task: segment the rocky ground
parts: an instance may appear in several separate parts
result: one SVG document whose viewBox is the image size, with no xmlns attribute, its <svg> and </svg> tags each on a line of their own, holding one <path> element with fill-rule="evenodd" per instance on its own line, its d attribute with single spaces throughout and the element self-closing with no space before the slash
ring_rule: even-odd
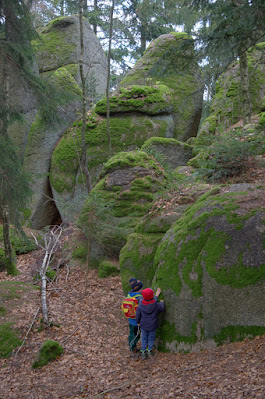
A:
<svg viewBox="0 0 265 399">
<path fill-rule="evenodd" d="M 179 354 L 157 353 L 155 357 L 147 361 L 131 358 L 127 346 L 127 322 L 122 315 L 120 306 L 123 295 L 120 276 L 98 279 L 97 270 L 90 270 L 88 274 L 88 287 L 85 295 L 85 273 L 79 266 L 71 268 L 65 267 L 60 269 L 59 280 L 48 287 L 50 319 L 56 326 L 40 331 L 40 315 L 36 317 L 34 325 L 30 328 L 40 303 L 39 291 L 26 294 L 26 298 L 18 300 L 10 311 L 17 327 L 23 331 L 24 336 L 29 332 L 22 348 L 9 359 L 0 359 L 0 372 L 1 378 L 0 399 L 11 399 L 112 398 L 133 398 L 160 399 L 164 398 L 201 399 L 218 399 L 265 398 L 265 336 L 238 343 L 228 344 L 213 350 L 207 350 L 199 353 Z M 55 339 L 63 345 L 64 353 L 60 358 L 42 368 L 33 370 L 31 367 L 39 347 L 47 339 Z M 32 271 L 40 255 L 39 251 L 19 257 L 18 267 L 22 274 L 11 278 L 0 272 L 0 281 L 9 280 L 32 282 Z"/>
</svg>

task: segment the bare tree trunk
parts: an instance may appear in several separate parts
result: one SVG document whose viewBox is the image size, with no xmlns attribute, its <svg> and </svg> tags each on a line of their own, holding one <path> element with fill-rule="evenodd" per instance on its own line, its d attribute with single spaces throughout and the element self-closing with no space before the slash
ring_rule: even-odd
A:
<svg viewBox="0 0 265 399">
<path fill-rule="evenodd" d="M 242 103 L 243 121 L 244 125 L 251 122 L 252 106 L 250 96 L 249 80 L 248 71 L 248 66 L 247 53 L 244 51 L 245 52 L 241 53 L 239 58 L 240 62 L 240 71 L 241 87 Z"/>
<path fill-rule="evenodd" d="M 107 100 L 107 132 L 109 147 L 109 157 L 111 157 L 112 153 L 111 137 L 110 126 L 110 105 L 109 101 L 110 93 L 110 68 L 111 48 L 113 29 L 113 17 L 115 2 L 115 0 L 112 0 L 112 4 L 110 14 L 110 22 L 109 39 L 108 58 L 108 62 L 107 66 L 108 70 L 107 77 L 106 98 Z"/>
<path fill-rule="evenodd" d="M 86 185 L 88 193 L 91 191 L 92 187 L 90 174 L 87 168 L 87 164 L 86 143 L 85 139 L 86 127 L 86 90 L 85 83 L 86 79 L 85 78 L 83 66 L 84 54 L 84 50 L 83 19 L 83 0 L 79 0 L 79 14 L 80 36 L 80 48 L 81 52 L 80 56 L 79 65 L 80 74 L 82 87 L 82 117 L 81 140 L 82 153 L 81 158 L 81 169 L 85 176 L 86 180 Z"/>
<path fill-rule="evenodd" d="M 5 256 L 7 260 L 7 272 L 8 274 L 11 270 L 10 266 L 11 267 L 13 259 L 12 258 L 12 248 L 10 238 L 10 230 L 9 213 L 9 209 L 8 205 L 3 205 L 2 208 L 3 231 L 3 235 L 4 245 Z"/>
<path fill-rule="evenodd" d="M 43 235 L 44 245 L 39 244 L 38 240 L 32 232 L 36 245 L 44 250 L 45 252 L 41 267 L 37 271 L 40 277 L 41 281 L 41 303 L 43 319 L 43 323 L 48 326 L 49 322 L 48 312 L 47 297 L 47 279 L 46 274 L 52 257 L 54 253 L 55 253 L 59 246 L 60 241 L 60 237 L 62 233 L 62 228 L 59 226 L 53 226 L 53 228 L 47 233 Z"/>
<path fill-rule="evenodd" d="M 98 1 L 96 0 L 94 0 L 94 13 L 97 14 L 98 8 Z M 97 27 L 96 18 L 95 16 L 95 21 L 93 25 L 93 30 L 96 36 L 97 34 Z"/>
<path fill-rule="evenodd" d="M 92 212 L 92 210 L 89 214 L 88 226 L 89 226 L 88 236 L 87 247 L 87 262 L 86 267 L 85 284 L 85 295 L 87 294 L 88 280 L 88 273 L 90 266 L 90 261 L 91 243 L 91 239 L 92 233 L 91 235 L 92 229 L 93 217 Z"/>
<path fill-rule="evenodd" d="M 46 325 L 48 325 L 49 324 L 48 311 L 47 299 L 46 290 L 47 283 L 46 274 L 48 266 L 47 264 L 48 258 L 49 253 L 46 251 L 43 261 L 42 266 L 40 271 L 41 285 L 41 303 L 43 319 L 43 323 Z"/>
</svg>

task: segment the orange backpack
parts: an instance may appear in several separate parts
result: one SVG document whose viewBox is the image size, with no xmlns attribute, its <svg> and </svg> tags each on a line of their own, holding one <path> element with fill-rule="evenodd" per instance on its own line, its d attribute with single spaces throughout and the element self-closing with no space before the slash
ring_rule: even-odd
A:
<svg viewBox="0 0 265 399">
<path fill-rule="evenodd" d="M 121 307 L 123 311 L 126 318 L 130 318 L 135 319 L 136 315 L 136 310 L 138 306 L 138 302 L 137 297 L 140 297 L 141 295 L 142 294 L 138 294 L 134 296 L 133 297 L 129 295 L 123 300 Z"/>
</svg>

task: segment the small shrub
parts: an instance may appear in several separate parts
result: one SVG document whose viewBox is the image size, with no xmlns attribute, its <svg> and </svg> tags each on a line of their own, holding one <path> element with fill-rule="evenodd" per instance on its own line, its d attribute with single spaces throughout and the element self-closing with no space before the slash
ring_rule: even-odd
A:
<svg viewBox="0 0 265 399">
<path fill-rule="evenodd" d="M 11 354 L 14 348 L 18 347 L 22 342 L 22 340 L 18 337 L 18 333 L 14 330 L 12 329 L 11 324 L 12 323 L 8 323 L 6 324 L 0 325 L 0 357 L 4 358 L 8 358 Z"/>
<path fill-rule="evenodd" d="M 99 278 L 103 278 L 117 275 L 119 272 L 117 265 L 114 264 L 110 261 L 105 260 L 100 263 L 98 274 Z"/>
<path fill-rule="evenodd" d="M 198 169 L 195 173 L 198 177 L 204 177 L 214 181 L 240 174 L 246 167 L 246 162 L 250 155 L 256 154 L 255 147 L 255 143 L 246 136 L 243 132 L 237 131 L 239 132 L 231 132 L 218 136 L 213 144 L 200 152 L 195 158 L 188 162 L 188 164 Z"/>
<path fill-rule="evenodd" d="M 54 360 L 58 357 L 63 353 L 63 348 L 58 342 L 51 340 L 46 340 L 40 349 L 39 353 L 38 353 L 37 357 L 32 366 L 32 368 L 36 368 L 41 367 Z"/>
<path fill-rule="evenodd" d="M 83 262 L 86 262 L 87 254 L 87 246 L 83 245 L 80 246 L 74 249 L 72 253 L 72 257 L 75 259 L 79 259 Z"/>
<path fill-rule="evenodd" d="M 2 306 L 0 306 L 0 316 L 4 316 L 6 313 L 6 308 Z"/>
</svg>

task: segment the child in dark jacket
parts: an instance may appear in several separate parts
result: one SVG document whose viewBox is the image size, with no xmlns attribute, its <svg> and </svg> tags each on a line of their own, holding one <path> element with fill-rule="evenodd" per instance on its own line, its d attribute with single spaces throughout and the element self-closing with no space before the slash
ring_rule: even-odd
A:
<svg viewBox="0 0 265 399">
<path fill-rule="evenodd" d="M 147 359 L 147 355 L 152 356 L 154 355 L 153 350 L 156 335 L 156 331 L 158 327 L 158 313 L 164 311 L 165 307 L 164 301 L 158 302 L 158 297 L 161 292 L 161 288 L 158 288 L 155 297 L 152 289 L 147 288 L 142 291 L 142 296 L 143 298 L 138 307 L 136 313 L 136 322 L 141 328 L 142 337 L 141 338 L 141 355 L 143 359 Z"/>
</svg>

